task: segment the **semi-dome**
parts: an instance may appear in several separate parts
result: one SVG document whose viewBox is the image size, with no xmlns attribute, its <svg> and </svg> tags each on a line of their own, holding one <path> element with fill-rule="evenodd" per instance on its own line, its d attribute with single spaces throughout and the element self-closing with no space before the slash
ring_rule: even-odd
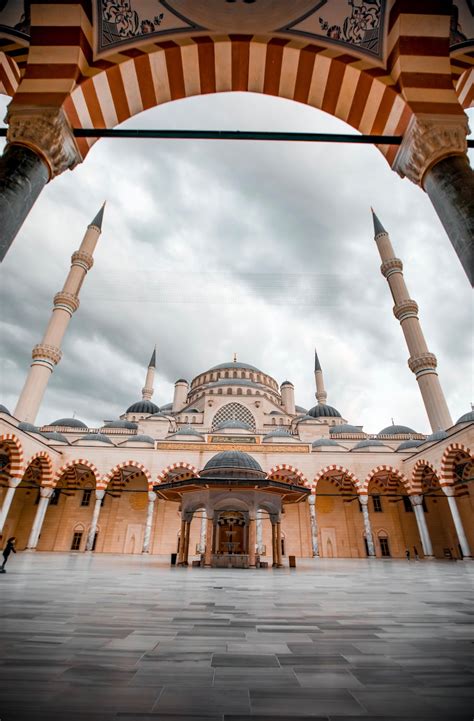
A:
<svg viewBox="0 0 474 721">
<path fill-rule="evenodd" d="M 42 432 L 41 435 L 46 438 L 55 442 L 64 443 L 68 443 L 68 441 L 64 435 L 58 432 Z"/>
<path fill-rule="evenodd" d="M 403 425 L 394 425 L 394 424 L 382 429 L 377 435 L 379 436 L 386 435 L 404 435 L 417 434 L 417 432 L 411 428 Z"/>
<path fill-rule="evenodd" d="M 322 417 L 342 417 L 338 410 L 333 407 L 329 405 L 323 404 L 318 404 L 312 408 L 308 411 L 308 415 L 315 418 Z"/>
<path fill-rule="evenodd" d="M 200 439 L 204 440 L 204 436 L 200 432 L 194 428 L 190 426 L 183 426 L 169 436 L 167 436 L 171 438 L 178 435 L 182 435 L 199 437 Z"/>
<path fill-rule="evenodd" d="M 148 435 L 140 434 L 141 435 L 132 436 L 128 438 L 125 442 L 126 443 L 133 443 L 137 442 L 142 443 L 146 443 L 153 444 L 154 446 L 155 441 L 152 437 Z"/>
<path fill-rule="evenodd" d="M 240 477 L 260 479 L 266 476 L 259 463 L 250 455 L 241 451 L 223 451 L 212 457 L 206 464 L 199 476 L 221 478 L 233 477 L 242 478 Z"/>
<path fill-rule="evenodd" d="M 76 418 L 61 418 L 49 424 L 50 426 L 54 426 L 74 428 L 87 429 L 88 426 L 83 422 Z"/>
<path fill-rule="evenodd" d="M 286 429 L 282 428 L 275 428 L 275 429 L 266 434 L 261 441 L 265 443 L 270 442 L 274 439 L 283 439 L 292 441 L 296 441 L 297 439 L 289 433 Z"/>
<path fill-rule="evenodd" d="M 30 423 L 26 422 L 20 422 L 18 425 L 18 429 L 26 432 L 37 433 L 38 433 L 38 427 Z"/>
<path fill-rule="evenodd" d="M 221 422 L 215 427 L 215 431 L 227 429 L 231 429 L 233 430 L 237 429 L 250 431 L 252 430 L 251 426 L 247 423 L 236 419 L 228 419 L 230 420 L 225 420 Z"/>
<path fill-rule="evenodd" d="M 367 440 L 358 441 L 360 442 L 356 443 L 352 450 L 362 449 L 376 446 L 388 448 L 382 441 L 374 439 L 365 439 Z"/>
<path fill-rule="evenodd" d="M 12 416 L 11 415 L 11 414 L 7 407 L 2 404 L 0 404 L 0 413 L 1 413 Z"/>
<path fill-rule="evenodd" d="M 425 442 L 430 442 L 442 440 L 448 437 L 448 435 L 446 431 L 440 429 L 427 437 Z"/>
<path fill-rule="evenodd" d="M 147 414 L 151 415 L 159 412 L 160 408 L 156 404 L 149 400 L 141 400 L 136 402 L 126 409 L 126 413 L 134 413 Z"/>
<path fill-rule="evenodd" d="M 230 361 L 230 362 L 219 364 L 209 369 L 208 372 L 213 371 L 224 369 L 246 369 L 261 373 L 261 371 L 253 365 L 242 362 L 235 361 Z"/>
<path fill-rule="evenodd" d="M 474 420 L 474 410 L 471 410 L 471 411 L 463 415 L 456 421 L 455 425 L 462 423 L 469 422 L 473 422 Z M 0 406 L 0 412 L 2 407 L 4 406 Z"/>
<path fill-rule="evenodd" d="M 309 421 L 313 421 L 314 419 L 314 417 L 307 414 L 303 415 L 302 415 L 296 418 L 296 422 L 299 423 Z"/>
<path fill-rule="evenodd" d="M 82 441 L 93 442 L 91 443 L 99 442 L 113 445 L 111 439 L 107 436 L 101 433 L 94 433 L 81 436 L 78 440 Z"/>
<path fill-rule="evenodd" d="M 339 443 L 336 441 L 332 439 L 326 438 L 321 438 L 319 439 L 318 439 L 312 443 L 312 448 L 332 447 L 337 446 L 341 447 Z"/>
<path fill-rule="evenodd" d="M 103 429 L 120 429 L 135 430 L 138 428 L 138 424 L 130 421 L 122 420 L 117 420 L 115 421 L 111 421 L 104 424 Z"/>
<path fill-rule="evenodd" d="M 423 443 L 424 442 L 420 440 L 416 440 L 412 439 L 414 440 L 406 440 L 401 443 L 397 448 L 397 451 L 406 450 L 411 448 L 415 448 Z"/>
<path fill-rule="evenodd" d="M 166 404 L 161 407 L 161 411 L 163 412 L 165 411 L 172 410 L 173 405 L 172 401 L 171 403 Z"/>
<path fill-rule="evenodd" d="M 305 415 L 303 414 L 307 414 L 307 409 L 306 409 L 303 407 L 297 405 L 296 404 L 295 409 L 296 412 Z"/>
<path fill-rule="evenodd" d="M 364 433 L 360 428 L 349 424 L 342 424 L 330 428 L 330 435 L 347 434 L 358 434 L 360 435 Z"/>
</svg>

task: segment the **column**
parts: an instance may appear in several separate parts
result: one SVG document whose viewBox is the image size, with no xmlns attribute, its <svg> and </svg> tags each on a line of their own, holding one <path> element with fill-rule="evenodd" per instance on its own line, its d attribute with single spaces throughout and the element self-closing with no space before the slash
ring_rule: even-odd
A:
<svg viewBox="0 0 474 721">
<path fill-rule="evenodd" d="M 308 504 L 310 517 L 311 535 L 312 553 L 313 557 L 319 556 L 318 539 L 318 530 L 317 525 L 316 510 L 315 505 L 316 497 L 313 493 L 308 496 Z"/>
<path fill-rule="evenodd" d="M 276 525 L 276 555 L 277 567 L 282 567 L 283 563 L 282 564 L 282 559 L 281 536 L 281 524 L 280 519 Z"/>
<path fill-rule="evenodd" d="M 273 514 L 270 517 L 271 522 L 272 536 L 272 566 L 275 567 L 277 566 L 277 547 L 276 532 L 276 528 L 277 522 Z"/>
<path fill-rule="evenodd" d="M 214 529 L 213 519 L 212 515 L 208 515 L 206 519 L 206 534 L 205 557 L 205 566 L 210 567 L 212 563 L 212 545 Z"/>
<path fill-rule="evenodd" d="M 186 520 L 185 527 L 185 539 L 184 552 L 183 565 L 187 566 L 188 564 L 189 550 L 190 534 L 191 520 Z"/>
<path fill-rule="evenodd" d="M 256 567 L 256 519 L 249 516 L 249 547 L 248 551 L 249 557 L 249 567 Z"/>
<path fill-rule="evenodd" d="M 433 558 L 433 552 L 432 545 L 422 505 L 423 501 L 423 495 L 410 495 L 410 500 L 412 504 L 417 524 L 423 551 L 425 558 Z"/>
<path fill-rule="evenodd" d="M 0 158 L 0 226 L 2 230 L 0 237 L 0 261 L 3 259 L 28 214 L 46 183 L 54 177 L 82 162 L 82 158 L 76 142 L 69 122 L 63 110 L 59 108 L 22 105 L 15 107 L 13 99 L 7 111 L 7 144 L 3 154 Z"/>
<path fill-rule="evenodd" d="M 257 552 L 259 555 L 263 555 L 263 512 L 260 510 L 257 511 L 256 528 L 256 532 Z"/>
<path fill-rule="evenodd" d="M 467 137 L 469 130 L 467 117 L 459 105 L 459 113 L 450 115 L 412 116 L 392 167 L 403 177 L 407 177 L 426 191 L 438 215 L 471 283 L 474 284 L 474 254 L 472 242 L 474 235 L 474 175 L 467 156 Z"/>
<path fill-rule="evenodd" d="M 453 520 L 458 539 L 464 558 L 470 559 L 472 556 L 468 541 L 464 529 L 462 521 L 457 504 L 455 493 L 455 489 L 451 486 L 443 486 L 442 489 L 447 498 L 450 510 Z"/>
<path fill-rule="evenodd" d="M 155 503 L 157 499 L 155 492 L 149 490 L 148 494 L 148 498 L 147 515 L 145 527 L 143 544 L 142 553 L 150 553 L 150 545 L 152 528 L 154 511 Z"/>
<path fill-rule="evenodd" d="M 44 520 L 50 497 L 52 496 L 53 488 L 49 487 L 40 487 L 40 497 L 35 517 L 28 541 L 26 548 L 30 550 L 35 550 L 38 542 Z"/>
<path fill-rule="evenodd" d="M 207 520 L 206 513 L 205 509 L 201 509 L 202 515 L 201 520 L 199 552 L 204 555 L 206 547 L 207 527 Z"/>
<path fill-rule="evenodd" d="M 182 565 L 184 558 L 185 544 L 186 522 L 183 516 L 181 522 L 179 541 L 179 552 L 177 561 L 177 565 Z"/>
<path fill-rule="evenodd" d="M 2 508 L 0 512 L 0 533 L 3 533 L 3 528 L 15 494 L 16 489 L 21 482 L 21 478 L 8 478 L 8 488 L 4 497 Z"/>
<path fill-rule="evenodd" d="M 367 542 L 368 552 L 369 557 L 374 557 L 376 556 L 372 533 L 371 524 L 368 509 L 368 504 L 369 496 L 364 494 L 359 494 L 359 500 L 361 505 L 363 516 L 365 534 L 364 534 Z"/>
<path fill-rule="evenodd" d="M 91 524 L 88 534 L 85 549 L 85 551 L 92 551 L 97 530 L 98 523 L 101 507 L 102 501 L 105 495 L 105 489 L 96 489 L 95 493 L 96 497 Z"/>
</svg>

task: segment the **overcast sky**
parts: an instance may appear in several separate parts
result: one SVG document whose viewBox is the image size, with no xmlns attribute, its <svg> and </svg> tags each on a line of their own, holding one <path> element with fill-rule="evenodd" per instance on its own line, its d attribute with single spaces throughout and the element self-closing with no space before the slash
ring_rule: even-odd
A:
<svg viewBox="0 0 474 721">
<path fill-rule="evenodd" d="M 407 366 L 408 353 L 399 323 L 393 316 L 389 288 L 379 270 L 380 260 L 374 240 L 370 206 L 374 207 L 401 258 L 410 295 L 419 303 L 421 321 L 429 349 L 437 355 L 440 378 L 454 421 L 469 409 L 473 394 L 472 300 L 469 283 L 426 194 L 392 172 L 376 147 L 344 145 L 211 141 L 98 140 L 83 164 L 51 182 L 42 193 L 2 265 L 0 292 L 1 350 L 0 399 L 12 412 L 28 371 L 32 346 L 40 341 L 50 315 L 52 296 L 61 288 L 70 266 L 70 257 L 105 198 L 107 207 L 94 265 L 81 290 L 81 304 L 65 335 L 62 360 L 51 378 L 37 421 L 42 424 L 72 413 L 94 427 L 121 414 L 129 404 L 140 398 L 148 360 L 156 342 L 158 359 L 154 401 L 160 405 L 171 401 L 176 378 L 189 378 L 234 356 L 258 367 L 279 381 L 293 381 L 298 405 L 314 406 L 313 350 L 316 345 L 325 376 L 328 399 L 350 423 L 363 424 L 366 432 L 376 432 L 394 420 L 428 433 L 429 426 L 415 378 Z M 145 112 L 122 127 L 285 130 L 296 131 L 352 132 L 347 125 L 315 109 L 286 100 L 246 93 L 223 94 L 179 100 Z M 9 99 L 0 97 L 2 115 Z"/>
</svg>

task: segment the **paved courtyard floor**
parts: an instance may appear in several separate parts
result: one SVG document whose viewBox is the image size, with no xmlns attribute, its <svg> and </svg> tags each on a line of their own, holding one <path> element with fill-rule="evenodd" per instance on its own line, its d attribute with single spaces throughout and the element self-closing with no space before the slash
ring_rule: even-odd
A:
<svg viewBox="0 0 474 721">
<path fill-rule="evenodd" d="M 344 560 L 299 560 L 297 569 L 265 570 L 220 570 L 170 568 L 165 558 L 83 554 L 20 553 L 10 558 L 5 575 L 0 575 L 0 721 L 230 721 L 311 718 L 329 720 L 473 721 L 474 715 L 474 562 L 428 562 Z"/>
</svg>

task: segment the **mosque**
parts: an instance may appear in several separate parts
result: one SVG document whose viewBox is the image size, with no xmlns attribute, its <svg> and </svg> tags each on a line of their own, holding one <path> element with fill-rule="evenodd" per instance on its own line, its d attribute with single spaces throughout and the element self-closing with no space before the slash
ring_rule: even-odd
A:
<svg viewBox="0 0 474 721">
<path fill-rule="evenodd" d="M 382 260 L 381 271 L 387 280 L 394 300 L 394 313 L 401 325 L 410 354 L 408 365 L 415 375 L 433 432 L 428 437 L 405 425 L 394 425 L 369 433 L 328 403 L 322 368 L 316 352 L 314 370 L 316 404 L 308 409 L 295 405 L 294 387 L 288 379 L 280 384 L 265 371 L 235 358 L 202 371 L 191 381 L 177 379 L 172 400 L 160 408 L 152 401 L 157 354 L 154 350 L 148 365 L 141 399 L 131 404 L 118 419 L 106 420 L 100 428 L 90 428 L 78 418 L 62 418 L 40 427 L 34 424 L 48 380 L 61 357 L 60 344 L 73 313 L 79 308 L 79 290 L 93 263 L 93 253 L 102 229 L 103 206 L 88 228 L 80 247 L 72 256 L 70 270 L 62 290 L 55 295 L 51 317 L 41 343 L 33 347 L 31 367 L 13 414 L 0 405 L 0 468 L 3 498 L 1 516 L 2 539 L 17 536 L 17 548 L 44 551 L 177 555 L 177 564 L 243 568 L 282 567 L 291 557 L 402 558 L 407 552 L 423 558 L 470 558 L 474 540 L 472 475 L 474 468 L 474 411 L 468 412 L 453 424 L 436 371 L 436 357 L 428 350 L 417 314 L 417 304 L 410 298 L 403 276 L 403 265 L 377 215 L 373 215 L 375 240 Z"/>
</svg>

